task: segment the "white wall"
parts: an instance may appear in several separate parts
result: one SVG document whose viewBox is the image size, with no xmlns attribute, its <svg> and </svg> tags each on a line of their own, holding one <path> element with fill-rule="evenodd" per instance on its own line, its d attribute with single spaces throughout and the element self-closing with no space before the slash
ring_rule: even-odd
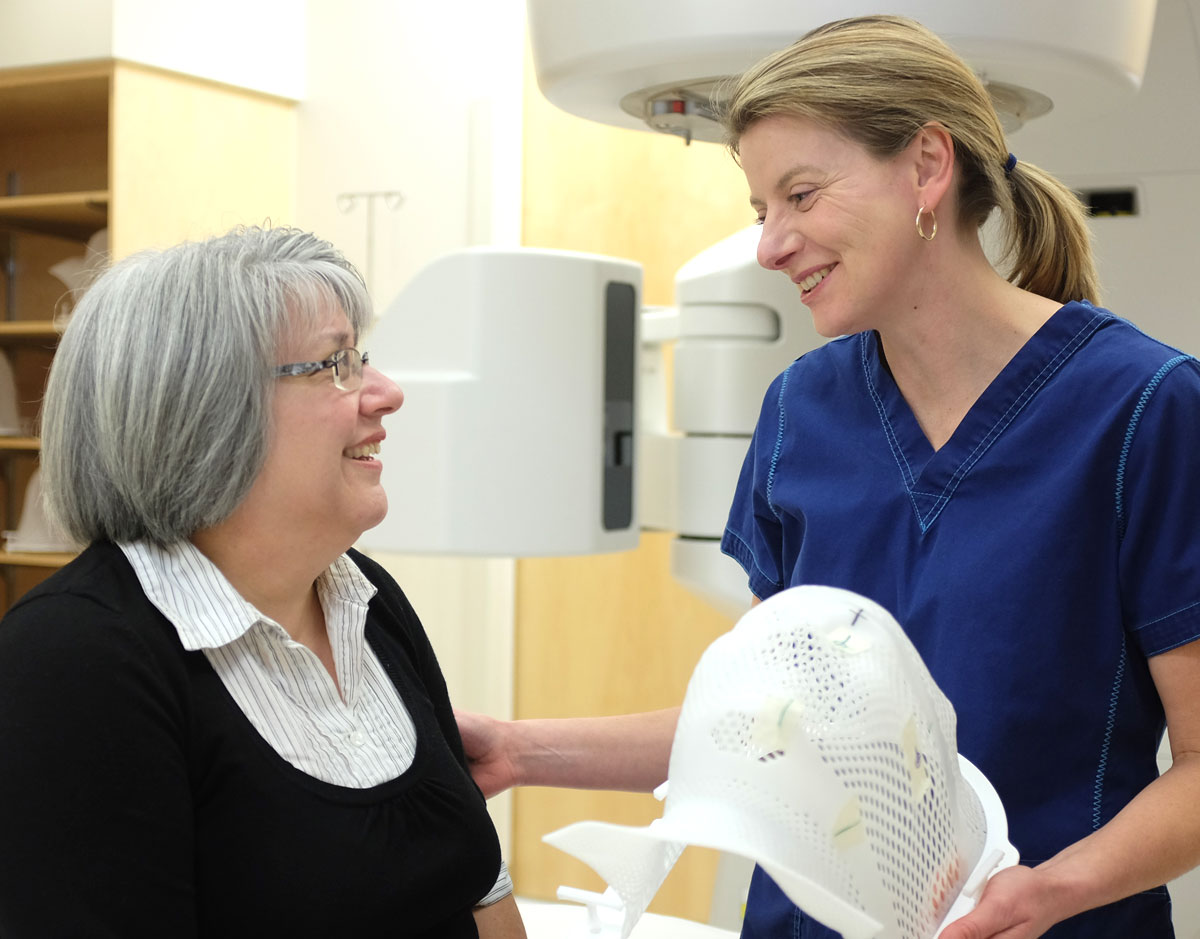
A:
<svg viewBox="0 0 1200 939">
<path fill-rule="evenodd" d="M 0 5 L 0 67 L 15 67 L 58 62 L 108 58 L 125 59 L 295 99 L 304 95 L 304 0 L 159 0 L 4 0 Z"/>
<path fill-rule="evenodd" d="M 454 4 L 433 4 L 411 0 L 308 0 L 308 91 L 301 105 L 298 219 L 332 240 L 365 269 L 368 260 L 366 206 L 362 200 L 348 213 L 338 208 L 339 193 L 399 191 L 405 200 L 397 212 L 390 211 L 381 199 L 375 202 L 374 247 L 369 281 L 381 311 L 417 270 L 442 253 L 473 243 L 518 244 L 520 235 L 520 153 L 524 7 L 522 0 L 468 0 Z"/>
<path fill-rule="evenodd" d="M 112 6 L 113 56 L 294 99 L 303 98 L 305 91 L 305 0 L 183 0 L 108 0 Z"/>
<path fill-rule="evenodd" d="M 1135 217 L 1095 218 L 1092 222 L 1103 290 L 1102 303 L 1119 315 L 1130 319 L 1152 334 L 1193 354 L 1200 353 L 1200 308 L 1195 299 L 1194 272 L 1200 256 L 1200 239 L 1195 230 L 1200 210 L 1200 0 L 1159 0 L 1149 60 L 1140 95 L 1095 119 L 1078 122 L 1056 122 L 1054 112 L 1033 121 L 1010 137 L 1009 146 L 1020 158 L 1039 164 L 1077 189 L 1135 188 L 1139 196 L 1140 214 Z"/>
<path fill-rule="evenodd" d="M 9 68 L 56 62 L 104 58 L 112 55 L 113 0 L 37 0 L 33 2 L 19 2 L 4 0 L 0 5 L 0 67 Z"/>
</svg>

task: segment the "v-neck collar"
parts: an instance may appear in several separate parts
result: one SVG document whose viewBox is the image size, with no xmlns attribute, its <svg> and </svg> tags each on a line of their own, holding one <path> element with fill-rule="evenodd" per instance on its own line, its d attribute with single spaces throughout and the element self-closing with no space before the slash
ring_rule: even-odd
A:
<svg viewBox="0 0 1200 939">
<path fill-rule="evenodd" d="M 859 334 L 862 368 L 868 391 L 875 404 L 881 424 L 922 532 L 927 532 L 970 471 L 1045 384 L 1109 316 L 1086 302 L 1071 302 L 1059 309 L 1011 359 L 968 411 L 947 442 L 935 452 L 883 361 L 878 333 L 872 331 Z"/>
</svg>

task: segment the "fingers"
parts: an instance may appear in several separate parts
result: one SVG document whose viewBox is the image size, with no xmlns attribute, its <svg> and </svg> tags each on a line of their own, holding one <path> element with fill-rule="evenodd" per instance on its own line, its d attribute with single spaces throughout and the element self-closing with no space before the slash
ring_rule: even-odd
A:
<svg viewBox="0 0 1200 939">
<path fill-rule="evenodd" d="M 946 927 L 939 935 L 939 939 L 1035 939 L 1058 920 L 1048 904 L 1048 897 L 1041 877 L 1031 868 L 1018 866 L 999 872 L 989 881 L 975 910 Z"/>
</svg>

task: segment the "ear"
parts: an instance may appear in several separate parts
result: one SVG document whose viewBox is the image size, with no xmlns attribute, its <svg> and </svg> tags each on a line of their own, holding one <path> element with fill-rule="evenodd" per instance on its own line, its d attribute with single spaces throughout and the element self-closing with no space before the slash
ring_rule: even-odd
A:
<svg viewBox="0 0 1200 939">
<path fill-rule="evenodd" d="M 914 181 L 920 202 L 932 209 L 936 209 L 950 187 L 953 177 L 955 162 L 953 139 L 945 127 L 938 122 L 929 122 L 921 128 L 910 143 L 907 149 L 915 170 Z"/>
</svg>

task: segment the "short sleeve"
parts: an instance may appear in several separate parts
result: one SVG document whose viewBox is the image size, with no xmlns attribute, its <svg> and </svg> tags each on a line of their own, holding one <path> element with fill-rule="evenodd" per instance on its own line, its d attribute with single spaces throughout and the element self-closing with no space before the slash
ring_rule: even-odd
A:
<svg viewBox="0 0 1200 939">
<path fill-rule="evenodd" d="M 759 599 L 764 599 L 783 589 L 782 554 L 782 523 L 771 503 L 771 493 L 785 420 L 782 401 L 790 370 L 776 378 L 766 393 L 762 409 L 745 458 L 735 492 L 727 524 L 721 542 L 721 550 L 736 560 L 747 573 L 751 592 Z"/>
<path fill-rule="evenodd" d="M 1126 431 L 1117 484 L 1117 521 L 1121 540 L 1119 573 L 1124 615 L 1143 654 L 1154 655 L 1200 638 L 1200 366 L 1190 357 L 1180 356 L 1165 363 L 1143 390 Z"/>
</svg>

